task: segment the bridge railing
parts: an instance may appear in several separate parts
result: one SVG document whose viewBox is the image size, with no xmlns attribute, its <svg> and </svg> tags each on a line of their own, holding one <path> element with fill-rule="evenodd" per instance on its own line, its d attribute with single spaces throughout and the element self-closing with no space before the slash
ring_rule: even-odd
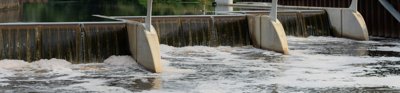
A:
<svg viewBox="0 0 400 93">
<path fill-rule="evenodd" d="M 400 12 L 400 0 L 389 0 L 390 3 L 393 4 L 393 5 L 397 10 L 398 11 Z"/>
</svg>

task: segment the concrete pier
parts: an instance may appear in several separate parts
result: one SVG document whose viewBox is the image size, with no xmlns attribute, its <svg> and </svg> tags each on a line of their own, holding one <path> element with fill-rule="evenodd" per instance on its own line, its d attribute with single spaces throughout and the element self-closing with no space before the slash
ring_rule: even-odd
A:
<svg viewBox="0 0 400 93">
<path fill-rule="evenodd" d="M 279 20 L 277 18 L 277 1 L 279 0 L 273 0 L 272 5 L 273 3 L 273 6 L 269 15 L 249 15 L 248 17 L 249 21 L 250 33 L 253 42 L 253 46 L 258 48 L 270 50 L 285 54 L 289 54 L 289 52 L 287 40 L 285 32 L 283 26 Z"/>
<path fill-rule="evenodd" d="M 398 18 L 395 17 L 391 11 L 394 10 L 400 11 L 400 0 L 358 0 L 359 2 L 357 11 L 362 15 L 365 20 L 366 25 L 368 29 L 368 35 L 373 36 L 379 37 L 396 38 L 400 38 L 400 31 L 397 29 L 400 29 L 400 22 L 398 22 Z M 351 5 L 352 1 L 353 0 L 280 0 L 278 3 L 282 6 L 293 6 L 290 8 L 302 8 L 306 7 L 310 9 L 310 7 L 315 9 L 315 7 L 322 8 L 320 7 L 331 8 L 347 8 Z M 272 0 L 237 0 L 237 2 L 248 2 L 252 1 L 259 2 L 269 2 Z M 387 10 L 387 6 L 383 4 L 380 3 L 384 1 L 392 6 L 393 9 Z"/>
<path fill-rule="evenodd" d="M 347 9 L 343 8 L 345 9 L 326 9 L 328 14 L 329 14 L 329 18 L 332 26 L 335 30 L 335 36 L 339 37 L 343 37 L 348 38 L 359 40 L 369 40 L 368 30 L 365 22 L 364 19 L 360 13 L 351 9 Z"/>
<path fill-rule="evenodd" d="M 295 6 L 279 6 L 279 8 L 286 9 L 292 9 L 297 10 L 295 9 L 312 10 L 324 10 L 328 13 L 330 22 L 334 32 L 334 36 L 348 38 L 358 40 L 369 40 L 369 35 L 366 23 L 363 17 L 357 10 L 358 4 L 358 0 L 353 0 L 351 5 L 346 8 L 339 8 L 319 7 L 315 7 Z M 262 7 L 267 8 L 272 10 L 270 14 L 274 12 L 274 6 L 266 6 L 254 4 L 231 4 L 234 6 L 238 6 L 257 7 Z M 274 1 L 276 0 L 271 0 Z M 276 4 L 271 4 L 274 5 Z M 298 20 L 301 21 L 303 20 Z"/>
<path fill-rule="evenodd" d="M 358 11 L 357 8 L 358 4 L 358 0 L 353 0 L 353 1 L 349 8 L 327 8 L 325 9 L 327 12 L 328 13 L 331 24 L 335 30 L 335 36 L 349 38 L 359 40 L 369 40 L 369 38 L 367 26 L 363 17 Z"/>
<path fill-rule="evenodd" d="M 141 65 L 146 69 L 152 72 L 158 73 L 162 71 L 161 57 L 160 52 L 160 44 L 158 38 L 157 32 L 155 31 L 154 27 L 150 26 L 150 29 L 146 29 L 146 28 L 145 24 L 137 22 L 131 21 L 127 21 L 127 25 L 129 44 L 130 50 L 134 59 L 135 59 L 137 63 Z"/>
</svg>

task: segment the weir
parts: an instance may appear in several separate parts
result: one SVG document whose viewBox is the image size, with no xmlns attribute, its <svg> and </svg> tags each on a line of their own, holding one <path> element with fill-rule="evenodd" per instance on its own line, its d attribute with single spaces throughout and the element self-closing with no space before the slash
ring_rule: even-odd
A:
<svg viewBox="0 0 400 93">
<path fill-rule="evenodd" d="M 294 13 L 278 13 L 278 18 L 282 23 L 285 29 L 286 34 L 288 35 L 304 37 L 313 36 L 333 36 L 333 30 L 330 23 L 328 15 L 325 11 L 316 11 L 318 12 L 314 12 L 300 13 L 302 12 Z"/>
<path fill-rule="evenodd" d="M 278 19 L 282 24 L 284 28 L 286 35 L 302 37 L 315 36 L 334 36 L 334 32 L 332 28 L 331 24 L 329 20 L 329 16 L 326 11 L 322 10 L 300 10 L 296 11 L 280 11 L 276 14 L 278 14 Z M 260 12 L 241 12 L 241 13 L 254 15 L 258 15 L 269 14 L 269 12 L 264 12 L 258 11 Z"/>
<path fill-rule="evenodd" d="M 236 16 L 232 15 L 206 15 L 202 16 L 154 16 L 152 19 L 152 24 L 156 30 L 161 44 L 165 44 L 177 47 L 190 46 L 198 45 L 207 46 L 242 46 L 251 44 L 249 36 L 248 27 L 248 23 L 245 15 L 240 15 Z M 138 16 L 136 17 L 114 17 L 112 18 L 131 20 L 131 21 L 144 22 L 144 17 Z"/>
<path fill-rule="evenodd" d="M 236 46 L 253 45 L 254 47 L 278 52 L 284 54 L 289 54 L 289 52 L 286 35 L 303 36 L 301 37 L 314 36 L 334 36 L 343 37 L 361 40 L 368 40 L 366 27 L 361 15 L 357 12 L 355 0 L 351 8 L 305 8 L 309 10 L 282 10 L 278 11 L 278 0 L 273 0 L 271 6 L 267 6 L 270 12 L 241 12 L 245 14 L 229 13 L 231 15 L 199 15 L 155 16 L 151 17 L 151 10 L 152 2 L 150 0 L 147 17 L 143 16 L 97 16 L 100 17 L 117 20 L 120 22 L 81 22 L 59 23 L 6 23 L 0 24 L 0 59 L 21 59 L 27 61 L 31 61 L 54 58 L 65 59 L 69 61 L 77 63 L 92 62 L 101 62 L 108 57 L 112 55 L 130 55 L 141 65 L 152 72 L 161 72 L 160 43 L 178 47 L 201 45 L 204 46 Z M 223 4 L 232 4 L 230 0 L 225 1 Z"/>
<path fill-rule="evenodd" d="M 267 12 L 241 12 L 246 14 L 234 15 L 201 15 L 193 16 L 189 15 L 167 16 L 153 16 L 152 23 L 156 30 L 159 36 L 160 43 L 177 47 L 190 46 L 196 45 L 209 46 L 238 46 L 251 45 L 252 43 L 249 34 L 249 24 L 248 20 L 247 15 L 264 15 L 269 13 Z M 284 28 L 287 35 L 298 36 L 302 37 L 315 36 L 333 36 L 333 30 L 331 27 L 328 16 L 326 12 L 322 10 L 318 10 L 316 11 L 308 11 L 282 12 L 278 12 L 278 18 L 281 22 Z M 100 17 L 112 19 L 121 19 L 135 21 L 140 22 L 144 22 L 144 16 L 113 16 L 109 17 L 96 15 Z"/>
<path fill-rule="evenodd" d="M 0 24 L 0 59 L 19 59 L 24 60 L 29 62 L 41 59 L 49 59 L 53 58 L 64 59 L 75 63 L 96 62 L 101 62 L 105 59 L 112 55 L 130 55 L 126 29 L 126 24 L 122 22 L 100 22 L 92 23 L 89 22 L 85 23 L 17 23 L 19 24 L 6 23 Z"/>
<path fill-rule="evenodd" d="M 368 31 L 366 23 L 363 17 L 358 10 L 358 0 L 352 0 L 351 5 L 346 8 L 342 8 L 322 7 L 316 7 L 296 6 L 287 6 L 281 5 L 278 7 L 282 9 L 303 10 L 323 10 L 327 12 L 329 18 L 329 22 L 330 22 L 333 29 L 334 36 L 348 38 L 358 40 L 369 40 L 368 33 Z M 257 3 L 248 3 L 228 4 L 220 3 L 222 4 L 217 4 L 220 5 L 231 6 L 252 7 L 263 7 L 268 9 L 270 8 L 274 8 L 270 5 L 261 4 Z M 218 0 L 221 1 L 225 1 L 223 0 Z M 272 4 L 272 5 L 276 5 L 277 4 Z M 274 1 L 276 0 L 271 0 Z"/>
<path fill-rule="evenodd" d="M 366 25 L 370 36 L 384 37 L 393 38 L 400 38 L 400 23 L 396 17 L 391 11 L 396 11 L 400 12 L 400 0 L 359 0 L 358 7 L 357 11 L 358 10 L 365 20 Z M 340 8 L 346 8 L 351 5 L 352 0 L 279 0 L 279 4 L 283 6 L 294 6 L 291 8 L 302 7 L 319 7 Z M 269 2 L 272 0 L 237 0 L 237 2 Z M 387 10 L 387 6 L 388 7 L 392 8 L 392 10 Z M 387 4 L 382 4 L 382 1 L 386 3 Z"/>
</svg>

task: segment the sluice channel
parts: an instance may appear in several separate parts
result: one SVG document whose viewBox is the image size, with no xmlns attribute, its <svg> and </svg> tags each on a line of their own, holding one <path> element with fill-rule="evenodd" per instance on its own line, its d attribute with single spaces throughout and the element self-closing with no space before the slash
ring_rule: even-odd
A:
<svg viewBox="0 0 400 93">
<path fill-rule="evenodd" d="M 314 36 L 333 36 L 333 32 L 329 20 L 327 13 L 324 11 L 321 11 L 317 12 L 310 12 L 306 13 L 296 12 L 298 13 L 292 12 L 282 13 L 278 13 L 278 18 L 281 22 L 285 30 L 286 35 L 297 36 L 303 37 Z"/>
<path fill-rule="evenodd" d="M 395 38 L 400 38 L 400 22 L 385 8 L 388 7 L 393 7 L 396 11 L 400 11 L 400 0 L 359 0 L 358 10 L 363 16 L 365 20 L 368 30 L 370 36 L 382 37 Z M 278 4 L 288 6 L 295 6 L 316 7 L 327 7 L 342 8 L 350 6 L 352 0 L 279 0 Z M 273 0 L 239 0 L 236 2 L 270 2 Z M 382 1 L 386 1 L 388 4 L 388 6 L 384 5 L 381 4 Z"/>
<path fill-rule="evenodd" d="M 21 59 L 27 61 L 33 61 L 41 59 L 50 59 L 52 58 L 65 59 L 69 61 L 78 63 L 87 62 L 101 62 L 108 57 L 112 55 L 130 55 L 126 23 L 120 22 L 115 22 L 111 23 L 48 23 L 6 24 L 0 24 L 0 59 Z M 240 46 L 251 45 L 251 39 L 249 35 L 249 25 L 246 15 L 231 15 L 227 16 L 217 15 L 212 15 L 208 16 L 158 16 L 153 18 L 152 23 L 157 32 L 161 44 L 164 44 L 177 47 L 192 46 L 200 45 L 201 46 Z M 311 35 L 316 36 L 332 36 L 332 31 L 326 14 L 323 10 L 319 12 L 285 12 L 279 13 L 279 19 L 283 25 L 287 35 L 306 37 Z M 133 21 L 143 22 L 145 17 L 121 17 L 121 19 L 127 19 Z"/>
<path fill-rule="evenodd" d="M 52 58 L 65 59 L 69 61 L 78 63 L 85 62 L 100 62 L 108 57 L 112 55 L 130 55 L 128 43 L 125 23 L 58 23 L 42 24 L 0 24 L 0 59 L 19 59 L 27 61 L 33 61 L 41 59 L 50 59 Z"/>
<path fill-rule="evenodd" d="M 153 17 L 152 23 L 157 32 L 159 36 L 160 43 L 163 44 L 179 47 L 200 45 L 205 46 L 238 46 L 249 45 L 251 44 L 249 34 L 248 28 L 248 24 L 246 16 L 237 16 L 231 15 L 229 16 L 163 16 Z M 145 17 L 128 17 L 122 19 L 126 19 L 134 21 L 143 22 Z"/>
</svg>

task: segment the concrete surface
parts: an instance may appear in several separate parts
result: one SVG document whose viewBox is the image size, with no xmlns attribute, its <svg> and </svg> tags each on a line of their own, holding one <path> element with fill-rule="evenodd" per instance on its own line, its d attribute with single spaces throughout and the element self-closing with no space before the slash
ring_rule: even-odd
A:
<svg viewBox="0 0 400 93">
<path fill-rule="evenodd" d="M 266 15 L 250 15 L 248 16 L 249 20 L 249 27 L 251 28 L 250 31 L 251 38 L 254 43 L 253 44 L 254 47 L 264 49 L 273 51 L 278 52 L 284 54 L 289 54 L 289 52 L 287 40 L 285 32 L 283 27 L 279 20 L 277 20 L 275 21 L 268 16 Z"/>
<path fill-rule="evenodd" d="M 328 13 L 331 24 L 334 29 L 334 35 L 338 37 L 343 37 L 358 40 L 369 40 L 368 31 L 366 24 L 363 17 L 359 12 L 349 8 L 329 8 L 325 9 L 327 12 Z"/>
<path fill-rule="evenodd" d="M 152 72 L 158 73 L 162 72 L 162 68 L 160 52 L 160 46 L 157 33 L 156 32 L 153 26 L 151 26 L 150 30 L 146 30 L 145 28 L 145 24 L 137 22 L 129 21 L 127 23 L 128 34 L 130 49 L 132 55 L 137 62 L 139 64 L 145 68 L 146 69 Z"/>
</svg>

